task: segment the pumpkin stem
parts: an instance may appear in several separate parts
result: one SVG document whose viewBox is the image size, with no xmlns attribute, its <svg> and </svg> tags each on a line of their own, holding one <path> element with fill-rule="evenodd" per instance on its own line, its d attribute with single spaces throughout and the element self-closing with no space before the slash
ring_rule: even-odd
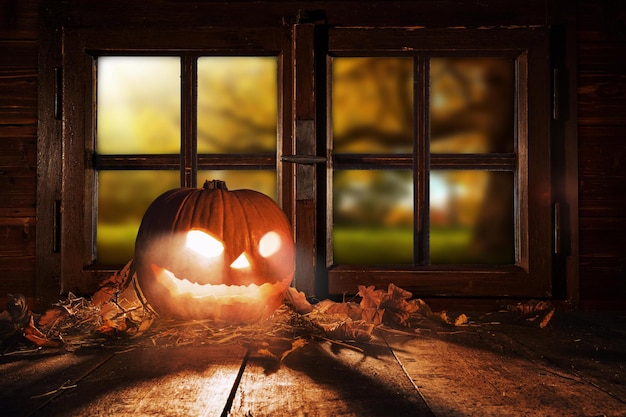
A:
<svg viewBox="0 0 626 417">
<path fill-rule="evenodd" d="M 209 190 L 218 189 L 227 191 L 228 189 L 226 185 L 225 181 L 219 180 L 215 180 L 215 179 L 210 181 L 206 180 L 203 186 L 204 190 Z"/>
</svg>

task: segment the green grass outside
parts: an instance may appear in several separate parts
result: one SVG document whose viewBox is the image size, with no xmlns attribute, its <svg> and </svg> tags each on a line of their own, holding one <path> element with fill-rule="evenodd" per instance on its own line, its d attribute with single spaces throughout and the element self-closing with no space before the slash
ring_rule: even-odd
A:
<svg viewBox="0 0 626 417">
<path fill-rule="evenodd" d="M 101 224 L 98 226 L 97 249 L 97 257 L 98 263 L 105 264 L 124 264 L 134 257 L 134 249 L 135 241 L 139 225 L 131 224 L 114 225 L 108 224 Z"/>
<path fill-rule="evenodd" d="M 358 229 L 346 228 L 335 228 L 333 235 L 334 259 L 334 264 L 413 264 L 413 234 L 411 229 L 389 228 Z M 468 250 L 471 245 L 471 229 L 461 228 L 435 228 L 431 230 L 430 241 L 431 264 L 476 263 L 475 259 L 471 259 Z M 138 226 L 131 224 L 122 225 L 100 225 L 98 229 L 98 262 L 105 264 L 123 264 L 134 257 L 134 245 Z"/>
<path fill-rule="evenodd" d="M 413 264 L 413 233 L 411 229 L 381 228 L 365 229 L 335 228 L 333 233 L 334 259 L 334 264 Z M 471 244 L 471 230 L 466 228 L 452 228 L 440 229 L 436 228 L 431 230 L 430 241 L 431 263 L 436 264 L 465 263 L 472 261 L 468 257 L 468 249 Z"/>
</svg>

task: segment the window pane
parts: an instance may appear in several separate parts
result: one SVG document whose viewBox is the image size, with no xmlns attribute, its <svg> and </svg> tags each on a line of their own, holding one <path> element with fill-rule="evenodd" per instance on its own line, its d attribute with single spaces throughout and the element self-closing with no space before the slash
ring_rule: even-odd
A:
<svg viewBox="0 0 626 417">
<path fill-rule="evenodd" d="M 177 171 L 100 171 L 98 175 L 98 217 L 96 246 L 98 263 L 105 264 L 124 264 L 134 257 L 134 245 L 138 229 L 145 211 L 152 201 L 165 191 L 179 187 L 180 175 Z"/>
<path fill-rule="evenodd" d="M 514 152 L 515 77 L 514 60 L 501 58 L 432 58 L 430 62 L 430 109 L 431 153 L 475 153 Z"/>
<path fill-rule="evenodd" d="M 413 192 L 411 171 L 353 170 L 335 171 L 333 181 L 333 256 L 335 264 L 413 264 Z"/>
<path fill-rule="evenodd" d="M 342 58 L 333 58 L 332 65 L 332 121 L 334 148 L 335 153 L 411 153 L 413 148 L 413 62 L 411 58 Z"/>
<path fill-rule="evenodd" d="M 515 264 L 513 178 L 512 172 L 460 171 L 432 171 L 430 175 L 430 255 L 432 264 L 476 264 L 480 263 L 495 264 Z"/>
<path fill-rule="evenodd" d="M 206 180 L 221 180 L 225 182 L 229 190 L 246 189 L 251 189 L 262 193 L 277 201 L 277 183 L 276 172 L 272 170 L 207 170 L 198 172 L 198 186 L 201 187 Z"/>
<path fill-rule="evenodd" d="M 180 94 L 180 61 L 178 57 L 99 57 L 97 63 L 97 152 L 101 154 L 123 154 L 146 153 L 153 154 L 178 153 L 180 149 Z"/>
<path fill-rule="evenodd" d="M 277 57 L 203 57 L 198 60 L 198 153 L 245 153 L 276 152 L 278 95 L 277 91 Z"/>
</svg>

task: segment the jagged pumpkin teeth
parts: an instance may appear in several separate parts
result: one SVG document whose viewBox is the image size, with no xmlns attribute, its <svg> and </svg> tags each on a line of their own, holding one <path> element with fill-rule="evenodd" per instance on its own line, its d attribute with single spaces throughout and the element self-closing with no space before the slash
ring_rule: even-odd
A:
<svg viewBox="0 0 626 417">
<path fill-rule="evenodd" d="M 135 248 L 135 260 L 138 282 L 149 304 L 161 315 L 185 319 L 213 318 L 233 322 L 252 322 L 268 316 L 282 303 L 283 295 L 289 286 L 294 275 L 295 251 L 291 227 L 287 218 L 280 208 L 271 198 L 252 190 L 228 190 L 222 181 L 206 181 L 203 189 L 181 188 L 168 191 L 157 198 L 146 210 L 137 237 Z"/>
</svg>

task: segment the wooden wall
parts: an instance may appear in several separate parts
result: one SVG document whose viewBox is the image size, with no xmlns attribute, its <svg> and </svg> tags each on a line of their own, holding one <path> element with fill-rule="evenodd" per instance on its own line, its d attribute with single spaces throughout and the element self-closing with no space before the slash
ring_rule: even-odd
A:
<svg viewBox="0 0 626 417">
<path fill-rule="evenodd" d="M 586 309 L 626 308 L 626 104 L 626 3 L 621 0 L 579 0 L 577 7 L 577 48 L 578 70 L 576 74 L 578 87 L 573 99 L 578 99 L 578 119 L 580 258 L 580 306 Z M 34 298 L 35 262 L 36 189 L 37 103 L 38 12 L 40 0 L 0 0 L 0 296 L 18 291 Z"/>
<path fill-rule="evenodd" d="M 579 178 L 580 276 L 581 307 L 586 309 L 626 307 L 626 2 L 615 0 L 611 1 L 583 0 L 578 3 L 577 19 L 578 93 Z"/>
<path fill-rule="evenodd" d="M 7 293 L 20 292 L 33 297 L 35 277 L 35 233 L 36 219 L 35 215 L 36 193 L 37 102 L 38 46 L 38 0 L 1 0 L 0 5 L 0 299 Z"/>
</svg>

